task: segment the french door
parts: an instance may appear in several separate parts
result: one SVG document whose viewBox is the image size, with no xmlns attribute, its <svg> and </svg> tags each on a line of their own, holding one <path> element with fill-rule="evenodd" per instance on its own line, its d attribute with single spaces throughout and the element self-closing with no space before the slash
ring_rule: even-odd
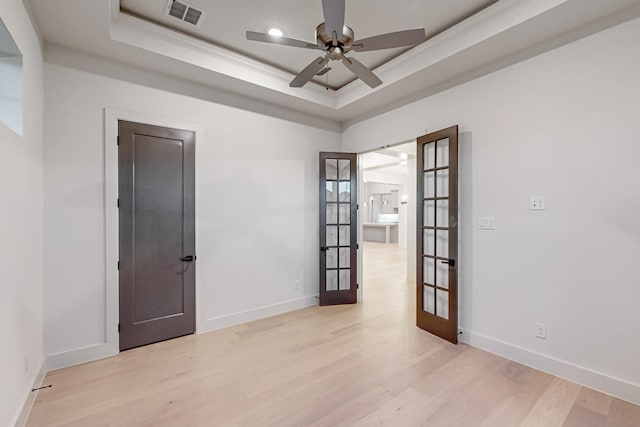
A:
<svg viewBox="0 0 640 427">
<path fill-rule="evenodd" d="M 458 126 L 421 136 L 417 141 L 417 187 L 418 191 L 417 216 L 418 231 L 416 243 L 417 259 L 417 326 L 455 344 L 458 336 L 458 295 L 457 291 L 458 223 Z"/>
<path fill-rule="evenodd" d="M 320 152 L 319 222 L 320 226 L 319 241 L 319 305 L 352 304 L 357 302 L 357 159 L 357 155 L 352 153 L 334 153 Z"/>
</svg>

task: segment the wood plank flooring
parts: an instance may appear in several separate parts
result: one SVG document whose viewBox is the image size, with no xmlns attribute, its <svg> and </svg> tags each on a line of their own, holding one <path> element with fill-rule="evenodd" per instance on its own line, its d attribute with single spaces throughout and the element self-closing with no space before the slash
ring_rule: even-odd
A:
<svg viewBox="0 0 640 427">
<path fill-rule="evenodd" d="M 395 245 L 367 243 L 365 247 L 364 304 L 352 306 L 314 307 L 201 335 L 185 337 L 124 352 L 117 356 L 48 373 L 44 382 L 54 387 L 39 392 L 28 426 L 245 426 L 452 426 L 640 427 L 640 407 L 622 401 L 465 345 L 454 346 L 415 328 L 413 285 L 405 280 L 404 255 Z"/>
</svg>

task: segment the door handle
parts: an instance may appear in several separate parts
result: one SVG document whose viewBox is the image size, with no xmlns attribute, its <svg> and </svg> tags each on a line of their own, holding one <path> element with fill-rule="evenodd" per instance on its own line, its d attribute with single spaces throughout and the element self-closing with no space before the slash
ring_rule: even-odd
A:
<svg viewBox="0 0 640 427">
<path fill-rule="evenodd" d="M 325 246 L 321 246 L 320 249 L 320 251 L 325 252 L 329 250 L 330 248 Z"/>
<path fill-rule="evenodd" d="M 180 259 L 182 262 L 192 262 L 197 259 L 196 258 L 196 257 L 192 255 L 190 255 L 185 257 L 184 257 Z"/>
<path fill-rule="evenodd" d="M 455 266 L 456 263 L 455 260 L 451 259 L 447 260 L 441 260 L 441 263 L 450 265 L 451 267 Z"/>
</svg>

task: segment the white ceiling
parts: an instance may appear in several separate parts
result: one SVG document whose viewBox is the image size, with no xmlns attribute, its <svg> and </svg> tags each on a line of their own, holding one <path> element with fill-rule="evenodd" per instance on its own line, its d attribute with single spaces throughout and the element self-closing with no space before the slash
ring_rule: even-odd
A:
<svg viewBox="0 0 640 427">
<path fill-rule="evenodd" d="M 315 43 L 315 29 L 324 19 L 320 0 L 278 0 L 245 2 L 239 8 L 239 2 L 232 0 L 188 0 L 184 2 L 205 12 L 197 27 L 165 14 L 167 0 L 120 0 L 120 9 L 138 17 L 179 31 L 296 74 L 319 55 L 317 51 L 272 45 L 245 40 L 246 30 L 266 32 L 271 28 L 280 28 L 286 37 Z M 425 28 L 428 37 L 434 36 L 498 0 L 457 0 L 453 1 L 431 0 L 391 1 L 348 0 L 346 4 L 345 24 L 354 30 L 356 40 L 379 34 L 414 28 Z M 409 49 L 402 48 L 353 54 L 369 68 L 376 68 Z M 320 83 L 337 89 L 354 80 L 353 75 L 340 64 L 333 62 L 330 74 L 315 79 Z"/>
<path fill-rule="evenodd" d="M 414 140 L 406 143 L 380 149 L 360 155 L 359 157 L 364 174 L 365 179 L 369 178 L 370 172 L 375 172 L 377 177 L 381 173 L 397 175 L 406 175 L 408 171 L 408 161 L 415 158 L 416 144 Z"/>
<path fill-rule="evenodd" d="M 622 22 L 640 16 L 640 0 L 500 0 L 460 23 L 375 69 L 384 84 L 373 90 L 357 79 L 338 90 L 326 90 L 323 86 L 312 82 L 299 89 L 290 88 L 288 84 L 296 72 L 318 55 L 314 51 L 244 41 L 245 30 L 263 31 L 276 24 L 289 36 L 312 41 L 314 28 L 323 19 L 319 0 L 277 0 L 265 1 L 195 0 L 186 1 L 207 11 L 197 38 L 120 11 L 120 1 L 133 11 L 144 14 L 162 13 L 166 4 L 164 0 L 24 0 L 29 2 L 39 29 L 45 41 L 45 57 L 48 62 L 85 68 L 93 72 L 116 75 L 120 78 L 136 79 L 137 83 L 166 88 L 167 84 L 175 91 L 294 120 L 345 125 L 437 92 Z M 381 1 L 347 0 L 346 21 L 354 28 L 357 37 L 367 37 L 378 33 L 425 26 L 428 32 L 437 32 L 472 9 L 489 3 L 482 0 L 411 0 Z M 331 84 L 338 86 L 350 76 L 337 73 L 341 63 L 334 66 Z M 355 53 L 358 57 L 373 64 L 388 58 Z M 152 20 L 161 22 L 165 17 L 149 15 Z M 261 58 L 280 65 L 276 67 L 257 59 Z M 186 90 L 188 83 L 197 89 Z M 399 52 L 382 52 L 393 55 Z"/>
</svg>

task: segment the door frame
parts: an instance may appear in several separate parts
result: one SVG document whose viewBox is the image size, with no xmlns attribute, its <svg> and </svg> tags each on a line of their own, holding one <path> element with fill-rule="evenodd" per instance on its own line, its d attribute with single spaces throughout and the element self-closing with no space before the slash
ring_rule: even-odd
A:
<svg viewBox="0 0 640 427">
<path fill-rule="evenodd" d="M 122 120 L 157 126 L 187 130 L 195 133 L 196 143 L 195 149 L 196 153 L 195 171 L 196 179 L 196 212 L 195 229 L 197 237 L 199 231 L 197 187 L 198 155 L 198 141 L 205 140 L 204 126 L 196 123 L 187 122 L 164 116 L 143 112 L 139 112 L 113 108 L 104 108 L 104 183 L 105 255 L 104 264 L 106 302 L 105 307 L 105 342 L 96 346 L 96 352 L 100 354 L 96 357 L 89 357 L 94 359 L 119 354 L 119 335 L 118 331 L 119 315 L 119 276 L 117 266 L 119 254 L 119 227 L 117 202 L 118 196 L 118 148 L 117 144 L 118 130 L 118 121 Z M 200 303 L 202 290 L 198 280 L 198 263 L 194 263 L 196 270 L 195 294 L 196 300 L 196 334 L 204 329 L 203 311 Z M 198 239 L 196 239 L 196 253 L 198 253 Z"/>
</svg>

